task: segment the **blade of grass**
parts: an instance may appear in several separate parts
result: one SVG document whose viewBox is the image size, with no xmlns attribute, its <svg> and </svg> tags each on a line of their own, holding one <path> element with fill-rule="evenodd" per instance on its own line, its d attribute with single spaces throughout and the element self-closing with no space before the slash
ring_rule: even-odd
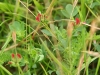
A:
<svg viewBox="0 0 100 75">
<path fill-rule="evenodd" d="M 11 40 L 11 32 L 9 32 L 7 38 L 7 39 L 3 46 L 2 45 L 2 50 L 5 49 Z"/>
<path fill-rule="evenodd" d="M 85 4 L 85 5 L 95 18 L 98 18 L 91 9 L 90 9 L 86 3 Z"/>
<path fill-rule="evenodd" d="M 80 18 L 82 21 L 83 17 L 83 16 L 81 12 L 78 7 L 76 7 L 79 13 Z"/>
<path fill-rule="evenodd" d="M 3 70 L 0 68 L 0 73 L 3 75 L 5 75 Z"/>
<path fill-rule="evenodd" d="M 6 68 L 1 65 L 0 64 L 0 68 L 1 68 L 9 75 L 14 75 L 10 73 Z"/>
<path fill-rule="evenodd" d="M 48 75 L 45 69 L 41 63 L 39 63 L 45 73 L 45 75 Z"/>
<path fill-rule="evenodd" d="M 98 75 L 98 73 L 100 65 L 100 58 L 99 58 L 96 70 L 95 75 Z"/>
<path fill-rule="evenodd" d="M 40 39 L 40 40 L 47 51 L 50 56 L 58 65 L 64 69 L 67 74 L 68 72 L 68 75 L 72 75 L 70 74 L 69 73 L 68 69 L 66 69 L 66 67 L 62 65 L 60 61 L 58 61 L 58 60 L 52 53 L 45 44 L 41 38 Z"/>
<path fill-rule="evenodd" d="M 86 8 L 85 4 L 86 0 L 81 0 L 81 9 L 82 17 L 82 21 L 84 21 L 86 16 Z"/>
<path fill-rule="evenodd" d="M 19 0 L 16 0 L 15 8 L 14 13 L 15 13 L 17 13 L 19 6 L 19 2 L 20 4 Z M 12 21 L 13 22 L 15 20 L 16 16 L 15 14 L 14 15 Z"/>
</svg>

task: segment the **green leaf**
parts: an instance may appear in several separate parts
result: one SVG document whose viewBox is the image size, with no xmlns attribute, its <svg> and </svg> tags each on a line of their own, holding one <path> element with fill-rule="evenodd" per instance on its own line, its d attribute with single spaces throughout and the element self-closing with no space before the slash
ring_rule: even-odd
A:
<svg viewBox="0 0 100 75">
<path fill-rule="evenodd" d="M 93 44 L 95 48 L 99 53 L 100 51 L 100 45 L 96 43 L 97 44 Z"/>
<path fill-rule="evenodd" d="M 99 6 L 100 4 L 97 2 L 93 2 L 90 8 L 94 8 L 95 6 Z"/>
<path fill-rule="evenodd" d="M 6 52 L 4 53 L 0 52 L 0 64 L 2 64 L 10 60 L 11 60 L 11 57 L 10 54 L 11 56 L 10 52 Z"/>
<path fill-rule="evenodd" d="M 44 57 L 43 53 L 41 49 L 37 48 L 32 49 L 30 48 L 28 52 L 29 52 L 29 54 L 34 61 L 34 62 L 38 62 L 43 60 L 44 58 Z"/>
<path fill-rule="evenodd" d="M 52 36 L 50 32 L 48 30 L 44 29 L 42 29 L 41 32 L 49 36 Z"/>
<path fill-rule="evenodd" d="M 66 11 L 67 11 L 70 16 L 71 14 L 73 9 L 73 5 L 69 4 L 66 6 Z M 76 8 L 75 7 L 72 15 L 73 16 L 75 16 L 78 12 Z"/>
<path fill-rule="evenodd" d="M 38 55 L 38 62 L 43 60 L 44 59 L 44 55 Z"/>
<path fill-rule="evenodd" d="M 38 10 L 42 11 L 44 8 L 38 1 L 34 0 L 33 1 L 35 5 Z"/>
<path fill-rule="evenodd" d="M 99 40 L 100 39 L 100 35 L 96 35 L 92 38 L 95 40 Z"/>
<path fill-rule="evenodd" d="M 73 5 L 69 4 L 67 4 L 64 10 L 61 10 L 62 14 L 68 18 L 70 18 L 71 14 L 72 13 L 72 17 L 74 17 L 78 12 L 76 7 L 74 8 L 74 12 L 73 9 Z M 72 12 L 73 11 L 73 14 Z"/>
<path fill-rule="evenodd" d="M 28 71 L 23 74 L 25 75 L 31 75 L 31 73 L 28 69 Z"/>
<path fill-rule="evenodd" d="M 53 72 L 53 70 L 49 70 L 48 73 L 51 75 Z"/>
<path fill-rule="evenodd" d="M 20 37 L 24 37 L 25 34 L 23 33 L 25 32 L 24 29 L 24 24 L 17 21 L 14 21 L 11 26 L 10 24 L 9 27 L 12 32 L 15 31 L 19 38 Z"/>
<path fill-rule="evenodd" d="M 67 11 L 64 9 L 65 10 L 61 10 L 62 14 L 66 17 L 69 18 L 71 16 L 69 16 Z"/>
</svg>

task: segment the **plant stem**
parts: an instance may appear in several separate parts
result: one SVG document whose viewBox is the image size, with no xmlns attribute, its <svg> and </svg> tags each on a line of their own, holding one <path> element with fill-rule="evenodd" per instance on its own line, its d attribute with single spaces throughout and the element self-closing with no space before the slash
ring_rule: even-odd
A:
<svg viewBox="0 0 100 75">
<path fill-rule="evenodd" d="M 17 63 L 18 71 L 22 73 L 19 75 L 24 75 L 23 71 L 22 70 L 19 65 L 19 63 Z"/>
<path fill-rule="evenodd" d="M 47 15 L 48 17 L 50 10 L 51 12 L 52 8 L 56 2 L 58 0 L 52 0 L 52 1 L 47 10 L 45 13 L 45 15 Z"/>
<path fill-rule="evenodd" d="M 14 13 L 18 13 L 17 12 L 19 7 L 19 2 L 20 4 L 19 0 L 16 0 L 16 3 Z M 15 20 L 16 16 L 16 14 L 14 14 L 14 16 L 12 22 Z"/>
<path fill-rule="evenodd" d="M 96 70 L 95 75 L 99 75 L 96 73 L 98 73 L 100 65 L 100 59 L 99 57 L 97 66 Z"/>
<path fill-rule="evenodd" d="M 0 64 L 0 68 L 2 68 L 8 75 L 12 75 L 6 68 L 1 65 Z"/>
<path fill-rule="evenodd" d="M 95 18 L 98 18 L 93 11 L 89 8 L 87 4 L 85 4 L 85 5 Z"/>
<path fill-rule="evenodd" d="M 62 68 L 64 69 L 62 70 L 66 70 L 64 71 L 68 74 L 66 75 L 71 75 L 69 72 L 69 71 L 65 66 L 64 67 L 60 61 L 58 61 L 58 60 L 48 48 L 45 44 L 41 38 L 40 39 L 40 40 L 45 48 L 52 59 Z"/>
<path fill-rule="evenodd" d="M 82 17 L 82 21 L 84 21 L 86 16 L 86 8 L 85 4 L 86 0 L 81 0 L 81 9 Z"/>
<path fill-rule="evenodd" d="M 45 69 L 41 63 L 39 63 L 45 73 L 45 75 L 48 75 Z"/>
</svg>

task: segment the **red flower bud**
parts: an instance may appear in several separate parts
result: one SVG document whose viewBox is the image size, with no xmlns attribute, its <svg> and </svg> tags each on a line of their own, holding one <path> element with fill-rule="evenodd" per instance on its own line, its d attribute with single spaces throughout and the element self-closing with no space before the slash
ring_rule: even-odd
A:
<svg viewBox="0 0 100 75">
<path fill-rule="evenodd" d="M 41 17 L 41 14 L 39 12 L 38 16 Z"/>
<path fill-rule="evenodd" d="M 78 18 L 75 19 L 76 23 L 76 24 L 80 24 L 80 19 Z"/>
<path fill-rule="evenodd" d="M 39 23 L 40 22 L 41 16 L 40 12 L 36 17 L 36 19 Z"/>
<path fill-rule="evenodd" d="M 40 18 L 37 16 L 36 15 L 36 19 L 39 23 L 40 22 Z"/>
<path fill-rule="evenodd" d="M 13 53 L 11 55 L 13 59 L 15 56 L 15 54 Z"/>
<path fill-rule="evenodd" d="M 8 64 L 12 64 L 11 60 L 10 62 L 9 60 Z"/>
<path fill-rule="evenodd" d="M 17 57 L 20 58 L 21 58 L 21 56 L 18 52 L 17 54 Z"/>
</svg>

